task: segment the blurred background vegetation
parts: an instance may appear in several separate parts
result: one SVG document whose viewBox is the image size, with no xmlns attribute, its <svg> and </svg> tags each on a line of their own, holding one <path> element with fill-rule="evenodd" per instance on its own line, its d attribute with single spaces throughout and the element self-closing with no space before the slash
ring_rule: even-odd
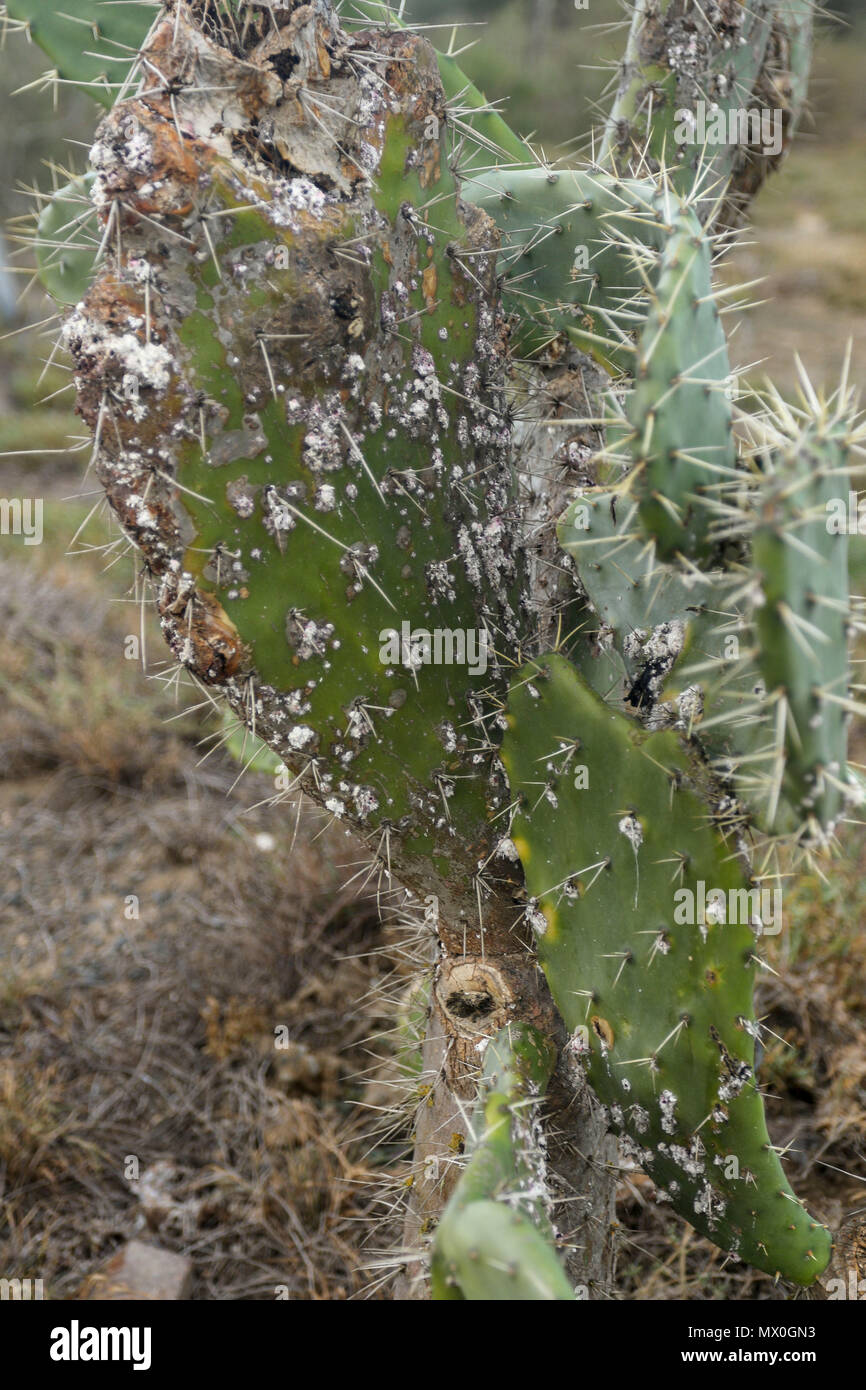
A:
<svg viewBox="0 0 866 1390">
<path fill-rule="evenodd" d="M 0 957 L 7 962 L 0 1011 L 0 1274 L 46 1278 L 51 1295 L 68 1298 L 119 1243 L 140 1231 L 194 1257 L 196 1298 L 271 1298 L 278 1283 L 300 1298 L 347 1298 L 378 1289 L 375 1250 L 392 1238 L 365 1178 L 393 1162 L 407 1127 L 372 1141 L 357 1108 L 363 1075 L 377 1080 L 366 1100 L 385 1114 L 393 1091 L 385 1055 L 402 973 L 383 952 L 393 941 L 358 891 L 358 849 L 314 813 L 262 806 L 274 785 L 256 773 L 244 777 L 213 739 L 219 722 L 173 676 L 149 613 L 139 616 L 136 564 L 101 507 L 98 485 L 86 475 L 87 440 L 69 405 L 69 364 L 54 352 L 53 307 L 30 281 L 31 251 L 16 244 L 34 187 L 48 189 L 84 164 L 97 117 L 88 99 L 67 90 L 39 90 L 48 60 L 11 34 L 0 59 L 0 218 L 8 223 L 0 299 L 0 456 L 0 495 L 44 498 L 46 539 L 39 547 L 0 537 L 0 860 Z M 754 222 L 723 273 L 735 281 L 766 280 L 733 337 L 733 355 L 749 382 L 768 369 L 788 392 L 795 388 L 793 353 L 799 351 L 814 381 L 833 383 L 848 338 L 855 343 L 855 372 L 866 381 L 866 25 L 861 0 L 836 1 L 843 22 L 822 24 L 808 116 L 794 150 L 757 203 Z M 866 1160 L 866 857 L 853 830 L 833 871 L 808 878 L 786 900 L 787 930 L 771 947 L 774 970 L 760 1001 L 772 1034 L 762 1074 L 775 1141 L 790 1146 L 791 1180 L 830 1222 L 861 1202 Z M 468 72 L 551 157 L 588 146 L 625 34 L 621 0 L 481 0 L 415 0 L 407 8 L 442 48 L 451 43 L 451 19 L 467 21 L 452 42 Z M 737 1269 L 654 1202 L 645 1180 L 625 1172 L 620 1193 L 623 1292 L 637 1298 L 778 1297 L 765 1277 Z M 123 1179 L 123 1156 L 133 1153 L 151 1175 L 149 1194 Z M 122 659 L 127 638 L 144 631 L 145 663 Z M 272 1030 L 288 1025 L 293 1050 L 275 1057 Z M 122 908 L 130 892 L 140 899 L 140 917 L 130 921 Z M 856 582 L 866 584 L 865 546 L 857 544 Z"/>
</svg>

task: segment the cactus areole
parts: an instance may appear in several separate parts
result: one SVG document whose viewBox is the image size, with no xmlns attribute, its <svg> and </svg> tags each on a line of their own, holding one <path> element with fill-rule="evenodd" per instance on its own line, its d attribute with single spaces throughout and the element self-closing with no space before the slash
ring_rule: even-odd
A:
<svg viewBox="0 0 866 1390">
<path fill-rule="evenodd" d="M 713 270 L 720 243 L 774 164 L 748 140 L 713 155 L 673 132 L 709 91 L 729 116 L 735 91 L 759 101 L 776 85 L 787 148 L 806 94 L 813 6 L 800 0 L 700 7 L 669 0 L 634 5 L 631 37 L 600 163 L 569 169 L 543 164 L 456 67 L 375 0 L 337 10 L 325 0 L 120 6 L 131 55 L 118 100 L 93 53 L 82 68 L 61 13 L 25 0 L 11 6 L 71 80 L 94 84 L 105 107 L 86 173 L 63 188 L 40 219 L 42 279 L 67 310 L 63 331 L 102 486 L 150 576 L 165 636 L 174 656 L 282 760 L 300 788 L 363 840 L 385 880 L 437 905 L 437 957 L 425 992 L 426 1038 L 418 1068 L 404 1292 L 446 1299 L 573 1299 L 576 1287 L 610 1294 L 615 1155 L 650 1175 L 659 1198 L 725 1251 L 797 1286 L 818 1280 L 832 1255 L 828 1229 L 797 1200 L 767 1130 L 755 1066 L 754 982 L 771 922 L 764 896 L 791 866 L 826 852 L 860 787 L 847 762 L 851 635 L 862 615 L 848 595 L 847 542 L 820 521 L 864 451 L 847 378 L 827 397 L 804 384 L 796 405 L 770 391 L 746 413 L 737 401 Z M 112 44 L 110 5 L 94 17 L 94 54 Z M 86 225 L 99 254 L 92 263 L 63 234 Z"/>
</svg>

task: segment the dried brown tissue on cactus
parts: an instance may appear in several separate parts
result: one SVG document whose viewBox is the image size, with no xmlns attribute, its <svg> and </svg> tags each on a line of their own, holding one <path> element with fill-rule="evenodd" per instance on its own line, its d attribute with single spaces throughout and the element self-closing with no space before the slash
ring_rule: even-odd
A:
<svg viewBox="0 0 866 1390">
<path fill-rule="evenodd" d="M 104 100 L 86 181 L 66 187 L 54 220 L 42 217 L 44 283 L 69 307 L 62 330 L 101 485 L 146 568 L 173 657 L 275 753 L 298 788 L 361 837 L 386 896 L 434 904 L 426 987 L 412 995 L 414 1138 L 403 1252 L 394 1256 L 396 1296 L 525 1301 L 609 1296 L 616 1288 L 611 1230 L 618 1160 L 643 1168 L 668 1206 L 723 1251 L 793 1285 L 814 1285 L 830 1259 L 829 1231 L 798 1202 L 768 1135 L 756 1069 L 755 973 L 764 968 L 761 921 L 680 920 L 676 893 L 716 889 L 746 902 L 828 851 L 862 793 L 847 751 L 848 717 L 859 712 L 848 647 L 862 610 L 849 596 L 847 546 L 820 518 L 862 460 L 864 435 L 848 378 L 824 397 L 804 377 L 796 403 L 771 390 L 736 402 L 716 259 L 766 172 L 745 149 L 667 151 L 672 102 L 698 101 L 707 84 L 762 97 L 789 61 L 785 131 L 792 134 L 805 93 L 812 6 L 768 1 L 732 18 L 713 7 L 685 19 L 680 4 L 634 8 L 627 57 L 598 157 L 547 164 L 444 54 L 374 0 L 341 7 L 314 4 L 142 7 L 142 53 Z M 60 17 L 40 7 L 31 32 L 72 80 L 92 82 Z M 85 219 L 100 253 L 80 296 L 81 263 L 51 256 L 59 229 Z M 688 72 L 673 56 L 684 23 L 692 36 Z"/>
</svg>

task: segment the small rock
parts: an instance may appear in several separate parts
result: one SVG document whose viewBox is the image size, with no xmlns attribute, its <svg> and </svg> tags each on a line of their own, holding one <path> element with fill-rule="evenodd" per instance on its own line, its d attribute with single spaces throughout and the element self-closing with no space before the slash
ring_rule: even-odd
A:
<svg viewBox="0 0 866 1390">
<path fill-rule="evenodd" d="M 79 1299 L 89 1301 L 174 1301 L 188 1299 L 192 1275 L 192 1263 L 188 1258 L 138 1240 L 131 1240 L 116 1253 L 101 1272 L 90 1275 L 79 1292 Z"/>
</svg>

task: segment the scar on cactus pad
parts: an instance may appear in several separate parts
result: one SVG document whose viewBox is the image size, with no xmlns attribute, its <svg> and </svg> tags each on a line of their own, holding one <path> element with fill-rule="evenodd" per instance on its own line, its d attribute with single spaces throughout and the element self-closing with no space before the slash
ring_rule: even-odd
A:
<svg viewBox="0 0 866 1390">
<path fill-rule="evenodd" d="M 804 100 L 813 7 L 798 0 L 760 0 L 731 19 L 693 15 L 695 71 L 682 72 L 669 56 L 684 22 L 679 1 L 634 9 L 628 55 L 598 163 L 550 168 L 459 71 L 375 0 L 336 10 L 329 3 L 96 7 L 95 63 L 79 64 L 65 17 L 36 0 L 9 4 L 68 79 L 89 84 L 105 107 L 85 175 L 63 188 L 40 214 L 42 280 L 68 311 L 62 335 L 74 362 L 79 410 L 94 432 L 96 473 L 152 580 L 164 633 L 174 656 L 294 773 L 295 784 L 363 838 L 381 875 L 439 903 L 439 980 L 486 969 L 505 983 L 488 1033 L 430 989 L 422 1076 L 412 1201 L 421 1202 L 426 1113 L 479 1117 L 465 1170 L 452 1163 L 416 1230 L 437 1298 L 568 1298 L 580 1264 L 562 1263 L 547 1203 L 527 1203 L 544 1144 L 569 1129 L 587 1076 L 627 1156 L 655 1179 L 659 1197 L 723 1249 L 798 1286 L 815 1282 L 830 1259 L 830 1235 L 797 1201 L 770 1140 L 755 1076 L 754 976 L 762 964 L 759 922 L 674 921 L 673 892 L 709 884 L 740 902 L 772 877 L 779 853 L 822 853 L 860 790 L 847 758 L 851 637 L 863 615 L 848 595 L 847 546 L 821 526 L 821 508 L 861 464 L 864 433 L 847 380 L 827 402 L 805 382 L 798 405 L 769 394 L 748 413 L 735 403 L 714 258 L 768 170 L 751 150 L 673 152 L 670 105 L 704 93 L 785 91 L 787 141 Z M 402 632 L 476 634 L 488 656 L 484 670 L 423 661 Z M 113 44 L 131 59 L 114 87 L 100 80 Z M 516 1126 L 514 1106 L 527 1105 L 534 1122 Z M 112 29 L 115 7 L 137 31 Z"/>
</svg>

